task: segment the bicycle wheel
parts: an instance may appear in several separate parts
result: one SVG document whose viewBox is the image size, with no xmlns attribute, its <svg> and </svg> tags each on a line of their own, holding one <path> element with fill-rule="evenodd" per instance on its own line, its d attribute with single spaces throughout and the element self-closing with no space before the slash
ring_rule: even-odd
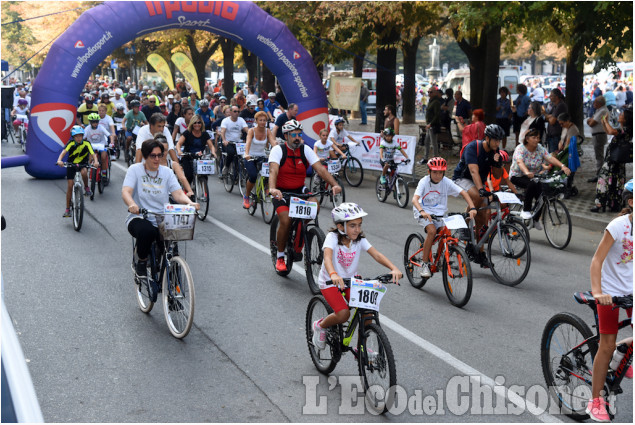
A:
<svg viewBox="0 0 635 425">
<path fill-rule="evenodd" d="M 20 130 L 20 139 L 21 147 L 23 152 L 26 152 L 26 145 L 27 137 L 27 133 L 24 127 L 21 127 Z"/>
<path fill-rule="evenodd" d="M 404 208 L 408 205 L 409 199 L 409 190 L 408 186 L 402 177 L 398 177 L 395 184 L 394 196 L 399 207 Z"/>
<path fill-rule="evenodd" d="M 516 286 L 524 280 L 528 273 L 530 267 L 531 261 L 530 247 L 521 230 L 513 224 L 505 223 L 500 223 L 500 239 L 497 230 L 492 235 L 488 243 L 488 256 L 491 270 L 494 276 L 500 283 L 510 286 Z"/>
<path fill-rule="evenodd" d="M 338 176 L 336 179 L 337 184 L 340 186 L 341 190 L 340 194 L 335 195 L 331 194 L 330 197 L 333 207 L 336 207 L 345 202 L 345 190 Z"/>
<path fill-rule="evenodd" d="M 380 413 L 386 412 L 392 405 L 394 401 L 394 394 L 391 389 L 396 383 L 396 372 L 394 356 L 388 339 L 382 328 L 374 322 L 364 328 L 363 335 L 360 335 L 358 346 L 358 361 L 359 371 L 365 392 L 367 402 L 366 406 Z"/>
<path fill-rule="evenodd" d="M 422 264 L 424 261 L 422 251 L 420 251 L 424 243 L 424 239 L 422 235 L 418 233 L 413 233 L 407 238 L 405 246 L 403 259 L 406 275 L 412 286 L 416 288 L 421 288 L 424 286 L 428 279 L 421 276 L 422 268 Z"/>
<path fill-rule="evenodd" d="M 293 250 L 287 250 L 286 255 L 286 267 L 287 267 L 285 271 L 278 271 L 275 267 L 277 260 L 277 232 L 279 225 L 279 220 L 277 215 L 273 217 L 270 226 L 270 249 L 272 261 L 275 270 L 278 275 L 283 276 L 287 276 L 290 272 L 292 268 L 294 255 Z M 289 240 L 287 244 L 293 246 L 293 244 L 289 244 Z"/>
<path fill-rule="evenodd" d="M 542 335 L 541 346 L 541 362 L 543 374 L 551 396 L 558 404 L 565 415 L 577 420 L 583 420 L 589 418 L 585 411 L 589 397 L 582 396 L 585 392 L 579 390 L 579 385 L 591 387 L 593 363 L 598 347 L 597 339 L 587 340 L 594 335 L 586 323 L 577 316 L 569 313 L 558 313 L 547 322 Z"/>
<path fill-rule="evenodd" d="M 545 206 L 543 208 L 543 214 L 542 218 L 544 231 L 548 241 L 553 247 L 561 250 L 567 247 L 570 241 L 572 233 L 572 225 L 569 212 L 566 206 L 562 201 L 555 199 L 546 200 Z"/>
<path fill-rule="evenodd" d="M 209 201 L 208 180 L 206 176 L 202 176 L 196 175 L 195 180 L 195 188 L 196 202 L 200 203 L 200 208 L 197 212 L 197 217 L 202 221 L 204 221 L 208 213 L 209 209 Z"/>
<path fill-rule="evenodd" d="M 461 307 L 467 304 L 471 296 L 472 288 L 472 274 L 470 262 L 464 250 L 459 245 L 448 245 L 449 262 L 444 257 L 443 266 L 443 283 L 446 294 L 449 300 L 454 306 Z"/>
<path fill-rule="evenodd" d="M 313 193 L 317 193 L 324 188 L 320 177 L 315 172 L 311 175 L 310 180 L 309 187 L 311 192 Z M 324 196 L 325 195 L 321 194 L 316 196 L 320 205 L 322 204 L 324 199 Z"/>
<path fill-rule="evenodd" d="M 351 156 L 344 162 L 344 176 L 349 185 L 353 187 L 358 187 L 362 183 L 364 175 L 364 171 L 361 162 L 356 158 Z"/>
<path fill-rule="evenodd" d="M 262 186 L 260 195 L 261 201 L 261 211 L 263 220 L 266 224 L 270 224 L 273 219 L 275 215 L 275 209 L 272 200 L 273 199 L 269 193 L 268 188 L 268 179 L 265 179 Z"/>
<path fill-rule="evenodd" d="M 240 192 L 243 197 L 247 195 L 246 189 L 246 185 L 248 178 L 248 174 L 246 168 L 244 167 L 243 160 L 239 159 L 238 171 L 239 183 L 239 188 Z"/>
<path fill-rule="evenodd" d="M 75 231 L 80 231 L 82 224 L 83 220 L 84 202 L 84 198 L 82 193 L 83 189 L 81 185 L 76 184 L 73 186 L 72 199 L 72 207 L 73 225 Z"/>
<path fill-rule="evenodd" d="M 376 182 L 376 193 L 377 199 L 381 202 L 385 202 L 387 198 L 389 192 L 387 188 L 388 184 L 382 184 L 380 180 L 382 176 L 378 176 Z"/>
<path fill-rule="evenodd" d="M 248 209 L 248 213 L 253 216 L 255 213 L 257 209 L 258 203 L 258 198 L 256 192 L 256 187 L 258 187 L 254 185 L 250 194 L 249 193 L 250 206 Z"/>
<path fill-rule="evenodd" d="M 324 318 L 334 311 L 321 295 L 313 297 L 310 301 L 307 308 L 305 324 L 307 344 L 311 358 L 317 370 L 324 374 L 328 374 L 333 371 L 341 357 L 341 343 L 340 338 L 342 325 L 333 326 L 327 329 L 326 340 L 327 345 L 325 350 L 319 350 L 313 344 L 313 323 Z"/>
<path fill-rule="evenodd" d="M 91 170 L 90 168 L 90 188 L 91 192 L 90 199 L 91 201 L 94 200 L 95 190 L 97 180 L 98 172 L 101 170 L 92 168 Z"/>
<path fill-rule="evenodd" d="M 102 194 L 105 187 L 105 181 L 103 177 L 103 172 L 107 170 L 107 164 L 104 164 L 102 168 L 101 166 L 99 177 L 98 175 L 97 185 L 99 193 Z"/>
<path fill-rule="evenodd" d="M 169 274 L 167 268 L 163 278 L 162 294 L 164 315 L 170 332 L 175 338 L 182 339 L 189 333 L 193 322 L 195 301 L 195 297 L 194 284 L 190 269 L 186 261 L 182 258 L 178 256 L 173 256 L 169 265 Z"/>
<path fill-rule="evenodd" d="M 529 229 L 522 218 L 509 215 L 503 220 L 507 223 L 513 224 L 517 226 L 523 233 L 526 238 L 528 243 L 530 243 L 530 234 Z"/>
<path fill-rule="evenodd" d="M 311 227 L 307 232 L 307 242 L 304 249 L 304 256 L 306 276 L 309 288 L 314 295 L 320 294 L 320 289 L 317 281 L 321 268 L 323 257 L 323 253 L 322 248 L 325 238 L 324 232 L 318 227 Z"/>
<path fill-rule="evenodd" d="M 230 193 L 232 192 L 234 185 L 234 181 L 235 165 L 233 161 L 232 163 L 231 163 L 227 165 L 225 174 L 222 175 L 223 179 L 223 184 L 226 191 Z"/>
</svg>

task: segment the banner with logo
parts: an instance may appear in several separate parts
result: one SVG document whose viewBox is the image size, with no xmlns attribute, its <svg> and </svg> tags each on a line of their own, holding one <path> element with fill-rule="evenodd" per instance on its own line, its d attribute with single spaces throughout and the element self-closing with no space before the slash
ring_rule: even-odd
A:
<svg viewBox="0 0 635 425">
<path fill-rule="evenodd" d="M 192 88 L 196 91 L 198 97 L 202 99 L 202 93 L 201 93 L 197 74 L 196 70 L 193 64 L 189 58 L 185 54 L 181 52 L 177 52 L 172 55 L 171 59 L 172 61 L 190 84 Z"/>
<path fill-rule="evenodd" d="M 147 61 L 159 74 L 166 83 L 171 90 L 175 89 L 174 82 L 171 71 L 169 65 L 165 59 L 156 53 L 153 53 L 147 56 Z"/>
<path fill-rule="evenodd" d="M 362 78 L 342 77 L 330 77 L 329 88 L 329 95 L 328 99 L 333 108 L 355 111 L 359 111 L 359 105 L 361 85 Z"/>
</svg>

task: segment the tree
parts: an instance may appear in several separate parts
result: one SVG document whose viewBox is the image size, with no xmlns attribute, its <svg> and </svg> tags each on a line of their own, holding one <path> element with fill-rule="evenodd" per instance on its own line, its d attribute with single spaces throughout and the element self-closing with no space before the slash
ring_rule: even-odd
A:
<svg viewBox="0 0 635 425">
<path fill-rule="evenodd" d="M 233 96 L 234 84 L 233 76 L 234 70 L 234 63 L 235 49 L 237 45 L 232 39 L 220 38 L 220 44 L 223 54 L 223 62 L 224 78 L 223 80 L 224 94 L 227 98 L 231 98 Z"/>
</svg>

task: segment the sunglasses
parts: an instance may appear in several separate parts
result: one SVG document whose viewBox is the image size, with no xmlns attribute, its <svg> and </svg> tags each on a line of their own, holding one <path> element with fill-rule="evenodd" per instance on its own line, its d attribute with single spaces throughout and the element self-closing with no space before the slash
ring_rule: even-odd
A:
<svg viewBox="0 0 635 425">
<path fill-rule="evenodd" d="M 302 133 L 303 132 L 300 132 L 296 133 L 289 133 L 291 137 L 301 137 Z"/>
<path fill-rule="evenodd" d="M 158 154 L 151 154 L 147 157 L 154 159 L 160 159 L 164 157 L 164 154 L 162 153 Z"/>
<path fill-rule="evenodd" d="M 240 111 L 238 110 L 233 110 L 230 112 L 234 113 L 238 113 Z"/>
<path fill-rule="evenodd" d="M 202 125 L 202 123 L 200 122 L 197 122 L 193 123 L 193 125 Z"/>
</svg>

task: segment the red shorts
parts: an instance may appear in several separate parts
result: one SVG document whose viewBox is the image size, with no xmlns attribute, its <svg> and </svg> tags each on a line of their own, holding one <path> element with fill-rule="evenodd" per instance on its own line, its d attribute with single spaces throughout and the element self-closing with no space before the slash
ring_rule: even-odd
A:
<svg viewBox="0 0 635 425">
<path fill-rule="evenodd" d="M 347 303 L 350 298 L 350 288 L 345 288 L 345 292 L 346 300 L 342 295 L 338 287 L 332 286 L 325 289 L 322 289 L 321 292 L 324 297 L 335 313 L 337 313 L 342 310 L 349 309 L 348 303 Z"/>
<path fill-rule="evenodd" d="M 621 308 L 617 308 L 613 310 L 613 305 L 597 305 L 598 316 L 599 324 L 599 334 L 618 334 L 619 315 Z M 632 317 L 632 309 L 627 309 L 626 311 L 628 318 Z"/>
</svg>

